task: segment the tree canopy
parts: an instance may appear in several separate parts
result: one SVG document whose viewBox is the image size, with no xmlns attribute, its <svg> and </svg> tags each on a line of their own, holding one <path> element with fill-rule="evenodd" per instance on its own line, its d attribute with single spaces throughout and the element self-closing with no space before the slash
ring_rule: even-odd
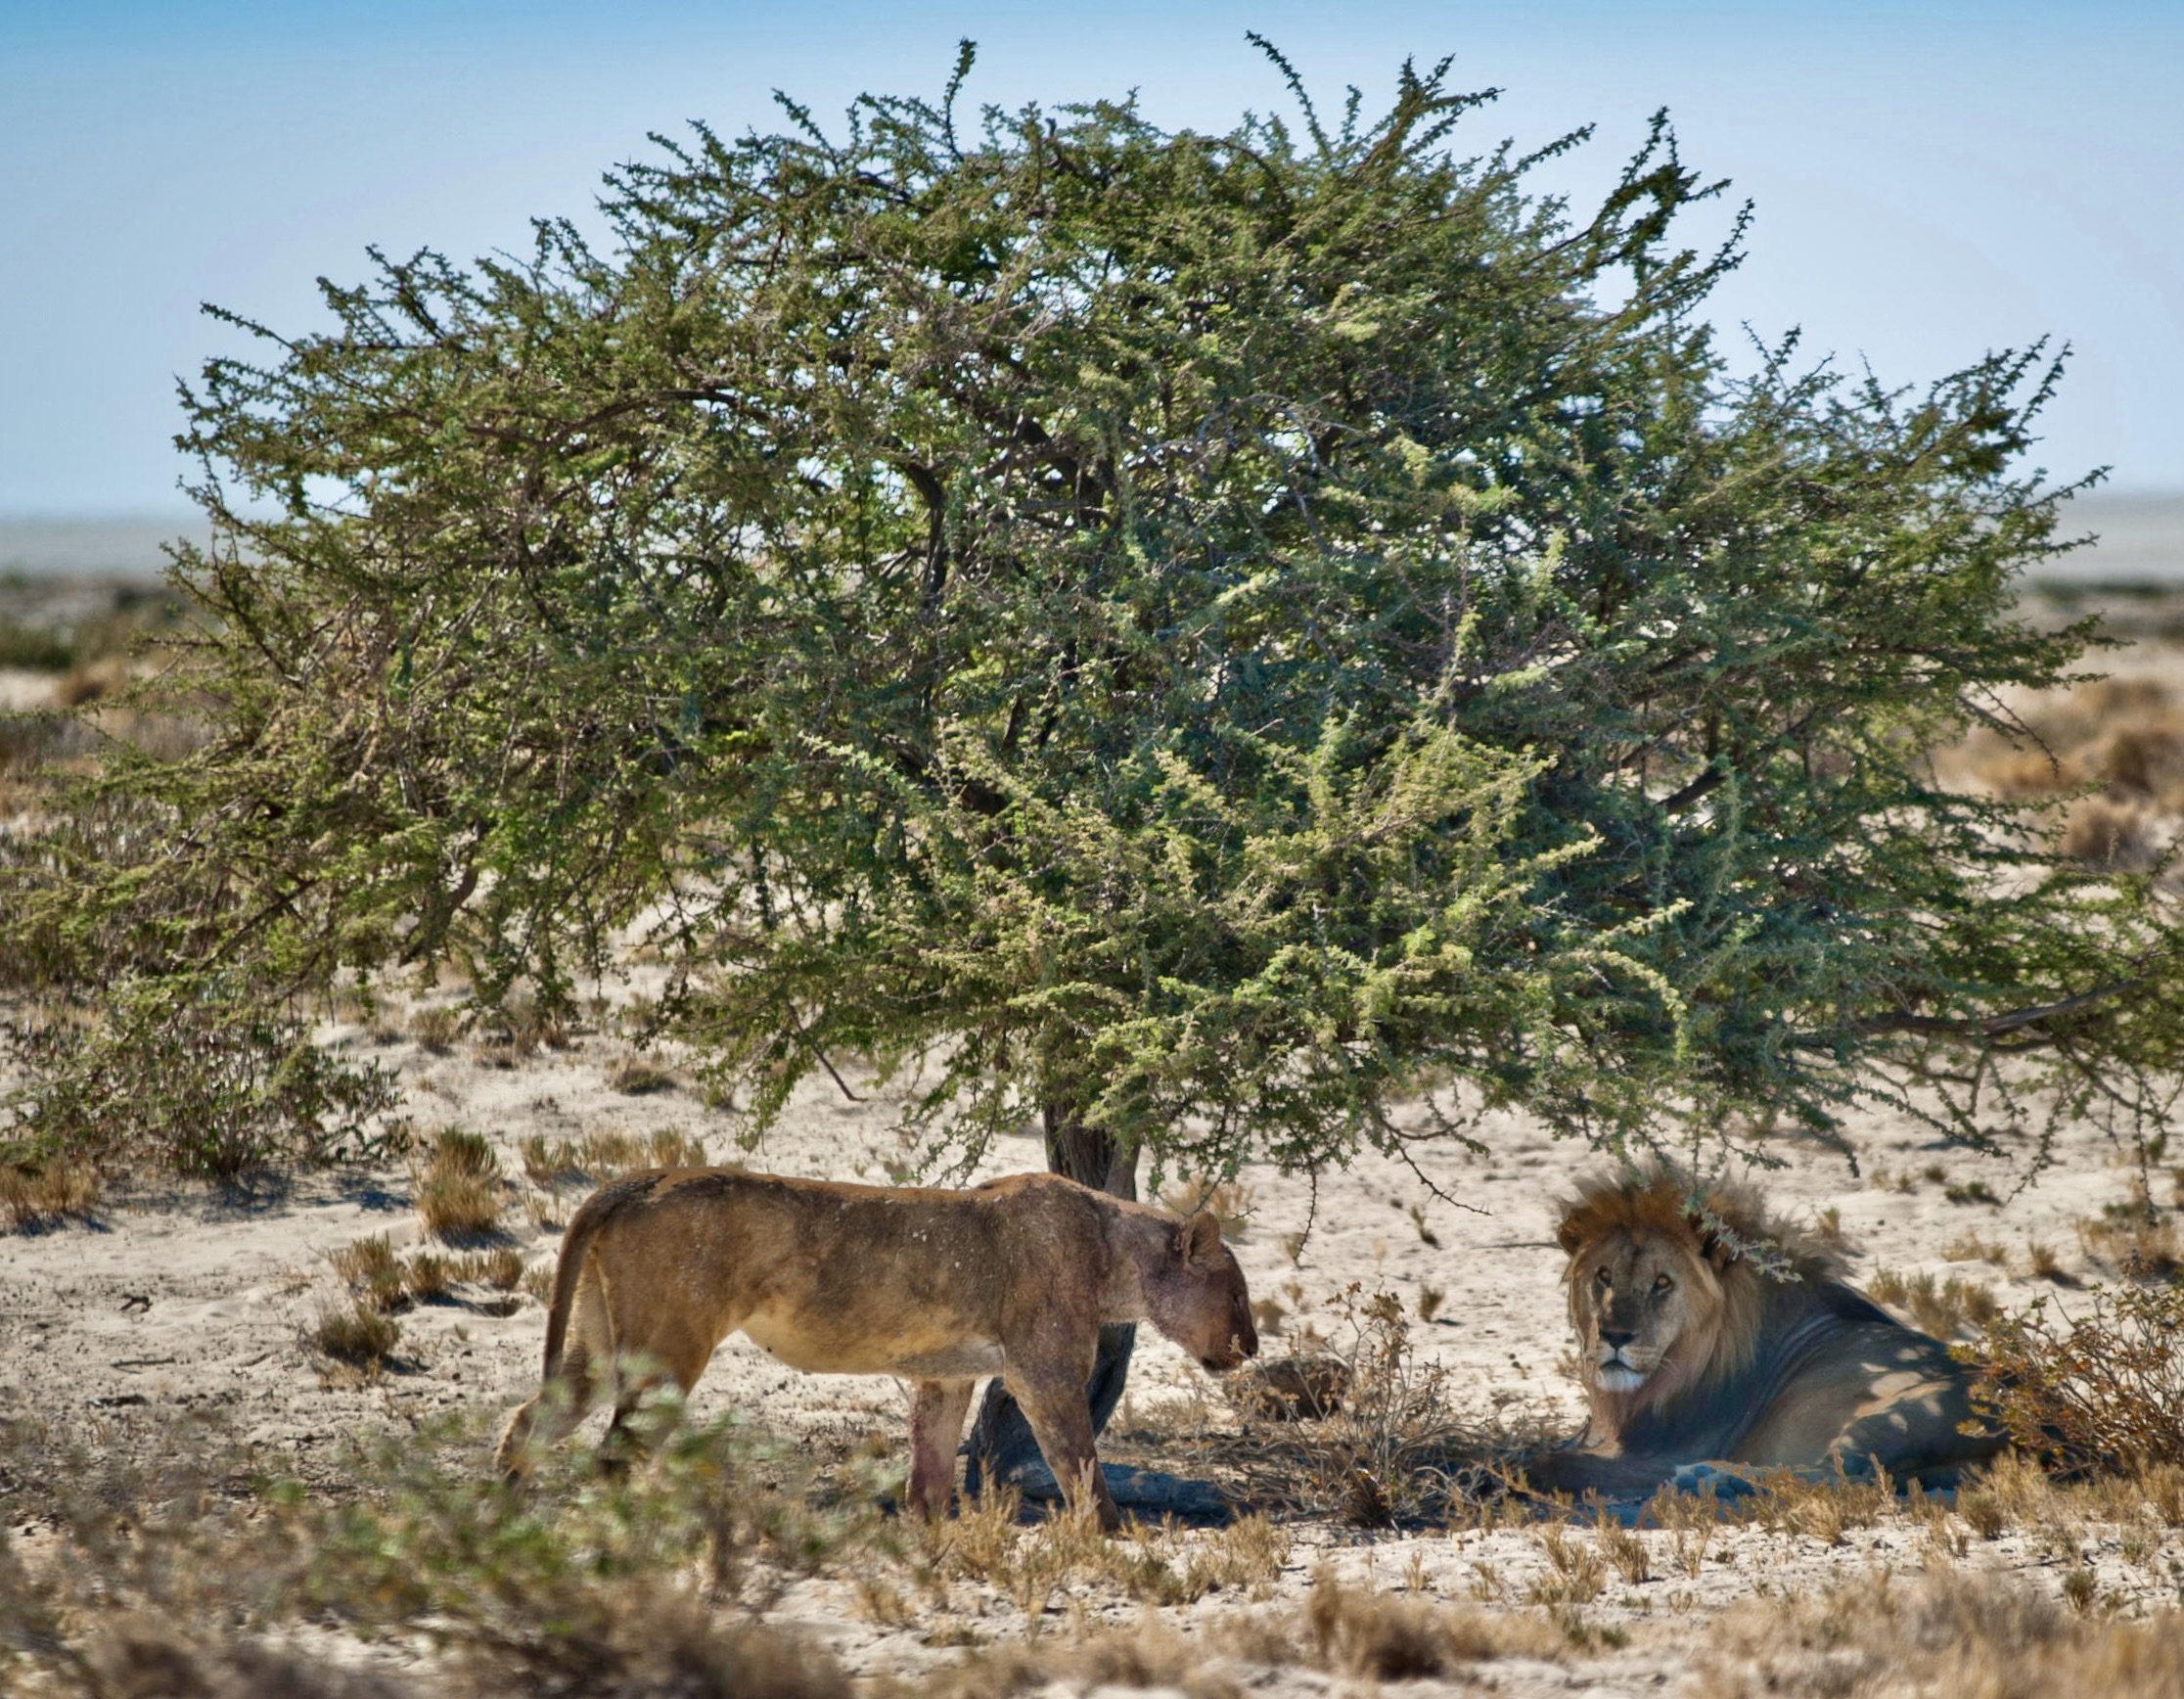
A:
<svg viewBox="0 0 2184 1699">
<path fill-rule="evenodd" d="M 1688 246 L 1688 212 L 1720 191 L 1683 163 L 1664 118 L 1594 211 L 1531 191 L 1540 153 L 1461 147 L 1486 98 L 1406 67 L 1387 115 L 1324 122 L 1279 57 L 1301 118 L 1247 116 L 1224 135 L 1163 130 L 1132 103 L 965 114 L 968 48 L 940 100 L 864 98 L 832 132 L 792 103 L 783 134 L 693 134 L 608 177 L 605 245 L 550 220 L 520 258 L 374 257 L 366 282 L 324 286 L 331 329 L 263 339 L 260 360 L 213 359 L 184 395 L 212 545 L 179 550 L 173 576 L 203 615 L 187 658 L 151 687 L 206 733 L 182 755 L 117 745 L 0 858 L 11 982 L 163 1032 L 452 959 L 488 1004 L 515 988 L 563 1002 L 634 932 L 672 971 L 661 1017 L 764 1122 L 830 1057 L 922 1062 L 915 1113 L 964 1150 L 1032 1115 L 1207 1172 L 1258 1156 L 1306 1169 L 1403 1144 L 1389 1106 L 1428 1092 L 1441 1132 L 1494 1103 L 1611 1144 L 1794 1125 L 1827 1137 L 1861 1096 L 1937 1082 L 1959 1134 L 1980 1140 L 2032 1110 L 2155 1115 L 2174 1090 L 2184 1009 L 2160 882 L 2069 863 L 2023 806 L 1936 788 L 1925 753 L 1979 720 L 2009 727 L 1998 692 L 2064 679 L 2089 639 L 2018 620 L 2015 574 L 2056 549 L 2062 486 L 2024 464 L 2058 367 L 2040 349 L 1995 354 L 1915 392 L 1799 361 L 1794 339 L 1734 377 L 1704 308 L 1742 245 Z"/>
</svg>

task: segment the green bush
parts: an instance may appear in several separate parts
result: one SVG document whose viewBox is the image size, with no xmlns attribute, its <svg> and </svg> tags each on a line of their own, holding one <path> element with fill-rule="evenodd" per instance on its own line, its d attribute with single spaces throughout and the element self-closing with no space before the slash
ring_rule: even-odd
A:
<svg viewBox="0 0 2184 1699">
<path fill-rule="evenodd" d="M 2044 634 L 2013 614 L 2017 572 L 2051 556 L 2069 493 L 2022 463 L 2058 372 L 2039 348 L 1994 355 L 1914 393 L 1775 350 L 1733 379 L 1703 315 L 1743 238 L 1691 247 L 1689 214 L 1715 195 L 1661 122 L 1592 211 L 1534 193 L 1533 156 L 1471 143 L 1478 98 L 1405 67 L 1389 111 L 1325 122 L 1282 61 L 1301 121 L 1248 116 L 1224 134 L 1162 130 L 1132 103 L 959 112 L 969 49 L 941 99 L 863 98 L 832 132 L 792 104 L 787 130 L 730 141 L 704 127 L 608 179 L 605 247 L 549 218 L 526 254 L 462 267 L 427 251 L 325 290 L 332 325 L 208 364 L 186 403 L 212 543 L 176 563 L 203 635 L 155 688 L 189 702 L 209 741 L 174 758 L 117 748 L 0 859 L 0 960 L 106 1016 L 112 985 L 188 1008 L 208 963 L 265 1000 L 453 959 L 479 1000 L 554 1015 L 637 925 L 671 986 L 660 1024 L 763 1123 L 837 1053 L 928 1062 L 910 1115 L 968 1154 L 1036 1116 L 1058 1167 L 1102 1181 L 1130 1154 L 1218 1178 L 1251 1156 L 1310 1170 L 1404 1142 L 1388 1105 L 1439 1085 L 1440 1130 L 1477 1136 L 1476 1107 L 1522 1102 L 1556 1128 L 1610 1144 L 1791 1125 L 1826 1136 L 1876 1091 L 1982 1144 L 2052 1112 L 2151 1124 L 2184 1062 L 2184 951 L 2159 877 L 2058 857 L 2037 805 L 1938 790 L 1924 753 L 2070 673 L 2090 627 Z M 68 836 L 112 816 L 102 854 Z M 1979 1092 L 2006 1051 L 2014 1087 Z"/>
</svg>

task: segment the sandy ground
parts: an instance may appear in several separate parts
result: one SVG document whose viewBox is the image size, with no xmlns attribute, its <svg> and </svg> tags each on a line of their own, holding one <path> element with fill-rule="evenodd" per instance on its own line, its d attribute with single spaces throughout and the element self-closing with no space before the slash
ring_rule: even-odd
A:
<svg viewBox="0 0 2184 1699">
<path fill-rule="evenodd" d="M 411 1246 L 422 1234 L 404 1168 L 314 1175 L 250 1199 L 175 1189 L 111 1198 L 94 1224 L 0 1238 L 0 1420 L 37 1419 L 91 1447 L 128 1449 L 174 1413 L 192 1413 L 319 1480 L 346 1436 L 454 1410 L 504 1411 L 534 1390 L 545 1316 L 536 1300 L 473 1286 L 403 1314 L 399 1370 L 362 1387 L 324 1377 L 303 1335 L 341 1290 L 327 1254 L 372 1233 Z M 1519 1115 L 1488 1123 L 1484 1157 L 1443 1143 L 1419 1148 L 1420 1177 L 1376 1156 L 1319 1184 L 1256 1168 L 1240 1176 L 1250 1219 L 1235 1247 L 1256 1297 L 1281 1299 L 1287 1331 L 1332 1327 L 1326 1305 L 1352 1285 L 1394 1292 L 1414 1318 L 1417 1351 L 1447 1368 L 1457 1402 L 1480 1415 L 1510 1402 L 1573 1428 L 1578 1416 L 1550 1205 L 1593 1160 Z M 384 1021 L 328 1028 L 329 1043 L 398 1071 L 419 1132 L 453 1125 L 489 1134 L 516 1174 L 519 1138 L 671 1127 L 703 1139 L 710 1156 L 783 1173 L 887 1181 L 914 1155 L 894 1124 L 900 1094 L 849 1073 L 856 1102 L 823 1079 L 807 1084 L 761 1147 L 738 1156 L 729 1120 L 681 1081 L 635 1096 L 608 1083 L 628 1043 L 611 1032 L 583 1033 L 510 1065 L 465 1041 L 438 1052 Z M 2088 1128 L 2067 1135 L 2057 1168 L 2017 1196 L 2011 1166 L 1949 1148 L 1908 1117 L 1874 1115 L 1852 1129 L 1863 1177 L 1833 1152 L 1794 1146 L 1766 1188 L 1780 1210 L 1806 1221 L 1835 1211 L 1861 1280 L 1881 1268 L 1984 1281 L 2006 1307 L 2059 1292 L 2027 1269 L 2026 1247 L 2045 1243 L 2078 1275 L 2090 1271 L 2076 1223 L 2125 1197 L 2135 1171 Z M 1652 1580 L 1610 1583 L 1585 1615 L 1607 1637 L 1591 1652 L 1557 1663 L 1500 1662 L 1487 1670 L 1503 1693 L 1641 1694 L 1679 1689 L 1720 1610 L 1743 1599 L 1815 1590 L 1877 1570 L 1917 1571 L 1926 1534 L 1893 1515 L 1840 1540 L 1723 1527 L 1699 1565 L 1678 1562 L 1668 1534 L 1649 1533 Z M 1201 1630 L 1240 1611 L 1294 1614 L 1322 1565 L 1352 1582 L 1516 1609 L 1551 1567 L 1538 1531 L 1364 1533 L 1324 1520 L 1289 1523 L 1292 1551 L 1270 1601 L 1220 1594 L 1163 1613 L 1178 1628 Z M 905 1396 L 890 1379 L 799 1376 L 738 1338 L 721 1349 L 692 1403 L 700 1416 L 732 1409 L 841 1453 L 878 1434 L 901 1457 Z M 818 1634 L 856 1675 L 922 1671 L 1027 1630 L 1011 1601 L 958 1586 L 945 1624 L 927 1611 L 895 1625 L 872 1621 L 846 1581 L 798 1582 L 773 1603 L 772 1619 Z M 1148 1329 L 1107 1453 L 1151 1467 L 1189 1468 L 1161 1440 L 1235 1421 L 1206 1375 Z M 2175 1602 L 2162 1556 L 2130 1560 L 2095 1532 L 2081 1553 L 2113 1607 L 2128 1612 Z M 2067 1567 L 2051 1544 L 2015 1535 L 1972 1544 L 1961 1563 L 2016 1571 L 2028 1584 L 2054 1592 Z M 510 1208 L 511 1239 L 533 1264 L 551 1261 L 559 1233 Z M 1335 1677 L 1293 1669 L 1257 1673 L 1253 1690 L 1303 1694 L 1342 1689 Z M 1139 1606 L 1091 1589 L 1063 1614 L 1091 1623 L 1135 1621 Z M 1000 1140 L 980 1175 L 1040 1167 L 1037 1140 Z M 0 1518 L 25 1523 L 25 1484 L 0 1477 Z M 1949 1202 L 1948 1191 L 1981 1179 L 2003 1203 Z M 2007 1252 L 2006 1269 L 1967 1252 L 1971 1239 Z"/>
<path fill-rule="evenodd" d="M 316 1311 L 340 1293 L 326 1254 L 372 1232 L 408 1246 L 421 1236 L 406 1171 L 318 1176 L 254 1201 L 171 1193 L 106 1210 L 95 1226 L 0 1238 L 0 1420 L 37 1415 L 93 1446 L 126 1446 L 159 1416 L 189 1411 L 314 1475 L 343 1436 L 466 1406 L 497 1411 L 528 1396 L 537 1375 L 544 1311 L 525 1297 L 508 1314 L 483 1286 L 403 1313 L 400 1370 L 366 1388 L 328 1383 L 302 1338 Z M 1255 1295 L 1282 1297 L 1288 1328 L 1334 1326 L 1324 1305 L 1352 1283 L 1394 1291 L 1414 1314 L 1428 1292 L 1441 1296 L 1413 1338 L 1479 1413 L 1511 1397 L 1574 1425 L 1579 1398 L 1561 1364 L 1569 1349 L 1549 1202 L 1588 1166 L 1586 1155 L 1513 1115 L 1488 1125 L 1489 1157 L 1438 1145 L 1421 1152 L 1422 1172 L 1460 1206 L 1432 1198 L 1401 1166 L 1371 1157 L 1318 1188 L 1264 1169 L 1243 1173 L 1251 1219 L 1236 1247 Z M 1945 1148 L 1911 1121 L 1877 1120 L 1859 1129 L 1863 1181 L 1837 1156 L 1807 1151 L 1768 1183 L 1778 1205 L 1806 1217 L 1835 1209 L 1863 1274 L 1880 1267 L 1985 1280 L 2009 1306 L 2056 1289 L 2025 1274 L 2025 1246 L 2037 1239 L 2085 1267 L 2073 1222 L 2123 1197 L 2132 1171 L 2095 1138 L 2076 1136 L 2058 1171 L 2000 1207 L 1947 1202 L 1946 1187 L 1981 1178 L 2007 1197 L 2006 1167 Z M 1828 1545 L 1815 1538 L 1724 1528 L 1696 1578 L 1677 1565 L 1661 1533 L 1651 1582 L 1610 1585 L 1588 1618 L 1629 1639 L 1619 1651 L 1573 1664 L 1494 1666 L 1504 1691 L 1650 1693 L 1684 1667 L 1715 1611 L 1769 1590 L 1808 1590 L 1879 1566 L 1918 1567 L 1921 1532 L 1900 1518 Z M 734 1155 L 725 1118 L 679 1086 L 632 1098 L 606 1083 L 622 1043 L 589 1036 L 509 1068 L 355 1028 L 331 1030 L 332 1042 L 398 1069 L 420 1126 L 462 1125 L 492 1134 L 514 1173 L 519 1136 L 672 1127 L 704 1138 L 716 1158 Z M 1550 1568 L 1536 1532 L 1365 1534 L 1328 1522 L 1298 1521 L 1275 1604 L 1303 1591 L 1324 1563 L 1345 1580 L 1455 1599 L 1520 1600 Z M 887 1378 L 798 1376 L 739 1338 L 722 1347 L 692 1403 L 699 1416 L 730 1409 L 837 1449 L 878 1433 L 900 1454 L 905 1397 Z M 856 1674 L 915 1671 L 961 1654 L 929 1641 L 1003 1639 L 1025 1629 L 1010 1601 L 958 1587 L 952 1608 L 968 1622 L 940 1634 L 929 1615 L 892 1628 L 867 1621 L 844 1582 L 797 1583 L 773 1605 L 773 1619 L 819 1634 Z M 865 1101 L 850 1103 L 830 1083 L 806 1087 L 784 1122 L 746 1161 L 780 1172 L 881 1180 L 909 1154 L 893 1124 L 896 1096 L 850 1076 Z M 1157 1439 L 1232 1418 L 1190 1359 L 1151 1333 L 1143 1336 L 1112 1455 L 1172 1469 Z M 2010 1538 L 1977 1546 L 1966 1561 L 2019 1569 L 2043 1586 L 2061 1579 L 2053 1556 Z M 509 1212 L 513 1239 L 534 1263 L 551 1259 L 559 1235 Z M 2103 1580 L 2120 1601 L 2151 1594 L 2151 1571 L 2113 1562 Z M 1036 1141 L 1003 1140 L 981 1174 L 1038 1167 Z M 1945 1254 L 1970 1236 L 2010 1250 L 2012 1272 Z M 1200 1626 L 1251 1604 L 1218 1595 L 1167 1615 Z M 1089 1622 L 1132 1620 L 1138 1607 L 1094 1593 L 1077 1602 Z M 1316 1692 L 1325 1678 L 1291 1671 L 1278 1690 Z M 1310 1215 L 1313 1229 L 1294 1262 L 1288 1250 Z M 0 1516 L 22 1485 L 0 1481 Z"/>
</svg>

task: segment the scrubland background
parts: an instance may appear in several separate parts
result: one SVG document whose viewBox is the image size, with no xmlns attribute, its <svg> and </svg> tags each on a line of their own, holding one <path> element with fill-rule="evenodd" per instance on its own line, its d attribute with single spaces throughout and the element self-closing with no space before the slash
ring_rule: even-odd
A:
<svg viewBox="0 0 2184 1699">
<path fill-rule="evenodd" d="M 1214 1194 L 1257 1300 L 1266 1354 L 1335 1353 L 1357 1376 L 1348 1407 L 1325 1420 L 1266 1421 L 1148 1333 L 1102 1456 L 1220 1486 L 1240 1513 L 1227 1526 L 1150 1526 L 1115 1543 L 1003 1500 L 928 1531 L 887 1513 L 904 1471 L 904 1396 L 888 1379 L 799 1377 L 740 1340 L 724 1346 L 660 1463 L 623 1484 L 599 1477 L 578 1448 L 525 1504 L 482 1481 L 496 1422 L 534 1387 L 544 1320 L 539 1299 L 563 1222 L 591 1183 L 648 1162 L 706 1159 L 878 1183 L 908 1177 L 916 1153 L 895 1125 L 907 1081 L 881 1090 L 858 1069 L 804 1087 L 778 1127 L 748 1153 L 672 1050 L 639 1043 L 658 972 L 636 958 L 593 988 L 581 1021 L 465 1025 L 459 984 L 328 1009 L 321 1041 L 398 1079 L 382 1161 L 219 1190 L 0 1170 L 0 1690 L 147 1693 L 1066 1691 L 1331 1692 L 1416 1681 L 1418 1691 L 1963 1693 L 2177 1692 L 2184 1651 L 2184 1478 L 2173 1462 L 2069 1486 L 2016 1465 L 1953 1502 L 1789 1488 L 1728 1509 L 1663 1502 L 1634 1530 L 1585 1511 L 1540 1517 L 1469 1465 L 1578 1419 L 1552 1206 L 1592 1158 L 1511 1116 L 1493 1130 L 1491 1158 L 1427 1145 L 1416 1172 L 1374 1156 L 1317 1182 L 1251 1168 Z M 2183 1267 L 2184 1151 L 2120 1149 L 2074 1127 L 2028 1187 L 2024 1151 L 1993 1160 L 1947 1147 L 1910 1117 L 1875 1113 L 1854 1128 L 1855 1157 L 1790 1144 L 1766 1185 L 1780 1212 L 1843 1245 L 1858 1282 L 1925 1329 L 1967 1341 L 1999 1312 L 2085 1313 L 2101 1289 L 2166 1289 Z M 2184 500 L 2081 504 L 2108 539 L 2025 592 L 2034 620 L 2097 611 L 2122 646 L 2099 658 L 2108 677 L 2015 705 L 2043 748 L 1978 737 L 1936 760 L 1949 784 L 2068 800 L 2058 823 L 2071 853 L 2145 868 L 2184 830 Z M 0 712 L 98 705 L 166 619 L 144 528 L 0 527 Z M 21 720 L 0 751 L 0 813 L 25 804 L 6 772 L 91 730 Z M 980 1174 L 1041 1167 L 1029 1135 L 992 1149 Z M 1170 1174 L 1160 1195 L 1183 1208 L 1206 1188 Z"/>
</svg>

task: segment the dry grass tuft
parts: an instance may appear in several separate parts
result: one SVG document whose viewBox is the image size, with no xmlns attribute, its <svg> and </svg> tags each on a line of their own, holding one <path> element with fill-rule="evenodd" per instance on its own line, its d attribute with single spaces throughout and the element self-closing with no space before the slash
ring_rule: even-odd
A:
<svg viewBox="0 0 2184 1699">
<path fill-rule="evenodd" d="M 1323 1568 L 1316 1576 L 1306 1608 L 1305 1629 L 1316 1662 L 1338 1674 L 1378 1681 L 1459 1676 L 1472 1664 L 1504 1657 L 1559 1658 L 1565 1651 L 1564 1637 L 1544 1620 L 1528 1615 L 1441 1605 L 1341 1585 L 1331 1571 Z"/>
<path fill-rule="evenodd" d="M 443 1054 L 451 1048 L 462 1031 L 462 1016 L 454 1007 L 434 1004 L 416 1007 L 410 1014 L 407 1026 L 409 1036 L 423 1048 L 436 1054 Z"/>
<path fill-rule="evenodd" d="M 1217 1180 L 1206 1175 L 1180 1176 L 1160 1191 L 1160 1204 L 1176 1215 L 1187 1217 L 1203 1210 L 1212 1213 L 1226 1238 L 1244 1239 L 1249 1233 L 1255 1197 L 1252 1187 L 1234 1179 Z"/>
<path fill-rule="evenodd" d="M 1600 1543 L 1577 1538 L 1569 1525 L 1553 1520 L 1541 1527 L 1534 1537 L 1549 1564 L 1548 1572 L 1531 1585 L 1526 1602 L 1550 1606 L 1584 1605 L 1598 1598 L 1606 1583 L 1607 1563 Z"/>
<path fill-rule="evenodd" d="M 705 1167 L 709 1161 L 702 1140 L 677 1128 L 658 1128 L 643 1136 L 609 1127 L 571 1139 L 558 1139 L 532 1133 L 520 1140 L 518 1148 L 526 1178 L 537 1187 L 552 1189 L 569 1183 L 602 1183 L 624 1174 L 652 1168 Z"/>
<path fill-rule="evenodd" d="M 401 1305 L 409 1288 L 401 1263 L 387 1235 L 371 1235 L 329 1253 L 328 1261 L 337 1275 L 346 1284 L 358 1301 L 382 1311 L 391 1311 Z"/>
<path fill-rule="evenodd" d="M 90 1219 L 102 1195 L 102 1181 L 95 1166 L 84 1160 L 56 1157 L 37 1161 L 0 1162 L 0 1214 L 5 1216 L 10 1230 L 21 1232 L 36 1231 L 59 1225 L 69 1218 Z"/>
<path fill-rule="evenodd" d="M 2154 1206 L 2142 1183 L 2134 1183 L 2129 1201 L 2104 1206 L 2099 1216 L 2082 1218 L 2076 1223 L 2081 1245 L 2087 1255 L 2125 1279 L 2145 1281 L 2175 1281 L 2184 1271 L 2184 1239 L 2180 1239 L 2176 1218 Z"/>
<path fill-rule="evenodd" d="M 1157 1618 L 1150 1616 L 1130 1630 L 1102 1632 L 1059 1646 L 1045 1639 L 984 1651 L 921 1684 L 916 1690 L 922 1699 L 1011 1699 L 1017 1695 L 1156 1689 L 1182 1693 L 1186 1699 L 1242 1699 L 1243 1687 L 1225 1672 L 1212 1668 L 1205 1649 L 1186 1641 Z"/>
<path fill-rule="evenodd" d="M 449 1125 L 435 1134 L 422 1164 L 415 1170 L 416 1207 L 428 1232 L 447 1242 L 485 1237 L 500 1231 L 501 1188 L 499 1163 L 483 1135 Z"/>
<path fill-rule="evenodd" d="M 89 1639 L 82 1656 L 90 1690 L 107 1699 L 281 1699 L 294 1695 L 311 1695 L 315 1699 L 408 1699 L 415 1689 L 387 1677 L 353 1672 L 292 1651 L 182 1628 L 170 1619 L 150 1613 L 131 1613 L 100 1628 Z"/>
<path fill-rule="evenodd" d="M 2041 1699 L 2056 1693 L 2100 1694 L 2105 1699 L 2165 1699 L 2176 1692 L 2176 1671 L 2184 1665 L 2184 1619 L 2167 1614 L 2143 1624 L 2095 1619 L 2083 1609 L 2070 1615 L 2042 1595 L 2001 1577 L 1947 1570 L 1907 1586 L 1888 1577 L 1864 1579 L 1817 1596 L 1753 1600 L 1723 1614 L 1697 1684 L 1723 1699 L 1782 1693 L 1825 1693 L 1837 1699 L 1876 1699 L 1905 1693 L 1965 1695 L 1969 1699 Z"/>
<path fill-rule="evenodd" d="M 1916 1327 L 1942 1340 L 1982 1328 L 1998 1314 L 1999 1307 L 1990 1285 L 1951 1275 L 1938 1282 L 1931 1272 L 1908 1275 L 1892 1269 L 1876 1268 L 1865 1283 L 1865 1292 L 1876 1301 L 1905 1312 Z"/>
<path fill-rule="evenodd" d="M 672 1072 L 636 1053 L 632 1052 L 616 1058 L 605 1069 L 605 1081 L 610 1089 L 625 1095 L 647 1095 L 671 1089 L 676 1082 Z"/>
<path fill-rule="evenodd" d="M 332 1361 L 374 1376 L 391 1356 L 400 1339 L 399 1327 L 387 1314 L 364 1302 L 354 1302 L 346 1308 L 323 1307 L 305 1332 L 306 1346 Z"/>
<path fill-rule="evenodd" d="M 2141 872 L 2154 865 L 2160 851 L 2155 819 L 2150 810 L 2137 802 L 2117 802 L 2102 795 L 2081 799 L 2069 810 L 2058 845 L 2059 853 L 2092 867 L 2120 872 Z"/>
<path fill-rule="evenodd" d="M 1942 1253 L 1944 1259 L 1952 1263 L 1978 1261 L 1983 1261 L 1997 1267 L 2007 1268 L 2010 1259 L 2009 1249 L 1998 1241 L 1983 1241 L 1976 1231 L 1957 1236 L 1943 1244 Z"/>
</svg>

